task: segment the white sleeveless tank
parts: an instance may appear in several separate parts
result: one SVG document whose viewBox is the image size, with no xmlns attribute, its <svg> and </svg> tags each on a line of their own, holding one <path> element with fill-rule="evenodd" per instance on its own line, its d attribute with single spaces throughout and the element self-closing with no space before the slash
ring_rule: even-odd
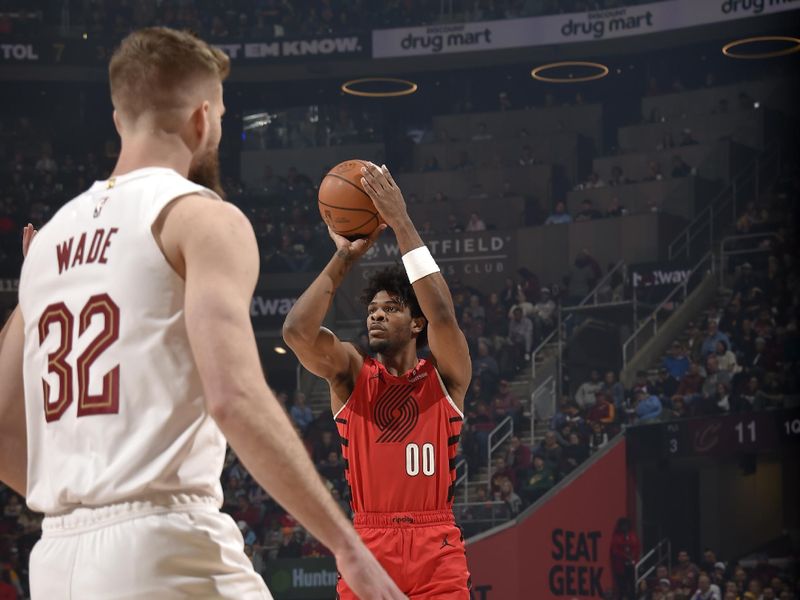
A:
<svg viewBox="0 0 800 600">
<path fill-rule="evenodd" d="M 28 447 L 27 503 L 34 510 L 56 515 L 77 508 L 148 499 L 157 495 L 188 494 L 211 496 L 221 505 L 222 493 L 219 481 L 225 453 L 225 438 L 206 410 L 200 378 L 189 344 L 184 317 L 184 281 L 170 268 L 150 229 L 164 208 L 177 197 L 198 194 L 219 199 L 212 191 L 191 182 L 169 168 L 143 168 L 106 181 L 100 181 L 61 208 L 35 237 L 21 273 L 19 296 L 25 327 L 24 373 Z"/>
</svg>

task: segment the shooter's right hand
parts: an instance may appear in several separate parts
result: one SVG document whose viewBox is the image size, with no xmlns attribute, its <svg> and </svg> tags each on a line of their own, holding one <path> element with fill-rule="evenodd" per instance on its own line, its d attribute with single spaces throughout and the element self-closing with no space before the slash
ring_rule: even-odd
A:
<svg viewBox="0 0 800 600">
<path fill-rule="evenodd" d="M 335 232 L 328 226 L 329 235 L 336 245 L 337 250 L 336 254 L 348 263 L 351 263 L 357 260 L 368 251 L 368 250 L 376 240 L 382 231 L 386 229 L 388 225 L 380 224 L 367 238 L 361 238 L 351 241 Z"/>
</svg>

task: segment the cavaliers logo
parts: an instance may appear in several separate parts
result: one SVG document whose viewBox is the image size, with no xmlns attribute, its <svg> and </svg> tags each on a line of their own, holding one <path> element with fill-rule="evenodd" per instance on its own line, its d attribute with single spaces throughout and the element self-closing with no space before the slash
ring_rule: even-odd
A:
<svg viewBox="0 0 800 600">
<path fill-rule="evenodd" d="M 376 441 L 380 443 L 391 443 L 402 442 L 416 426 L 419 418 L 419 406 L 416 400 L 411 394 L 414 385 L 389 386 L 373 405 L 373 419 L 381 431 Z"/>
</svg>

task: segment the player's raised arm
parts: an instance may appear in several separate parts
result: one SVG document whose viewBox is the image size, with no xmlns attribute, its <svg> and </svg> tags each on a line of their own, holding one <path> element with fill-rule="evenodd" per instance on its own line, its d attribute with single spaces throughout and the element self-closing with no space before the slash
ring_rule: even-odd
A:
<svg viewBox="0 0 800 600">
<path fill-rule="evenodd" d="M 320 274 L 300 297 L 287 315 L 283 327 L 283 337 L 288 346 L 293 350 L 304 367 L 313 373 L 329 381 L 341 378 L 344 374 L 357 372 L 362 358 L 351 344 L 343 343 L 329 330 L 321 325 L 331 305 L 335 292 L 353 265 L 370 247 L 385 226 L 380 226 L 367 238 L 359 239 L 352 242 L 329 229 L 329 233 L 336 246 L 335 254 Z"/>
<path fill-rule="evenodd" d="M 24 334 L 22 314 L 17 306 L 0 332 L 0 382 L 4 382 L 0 388 L 0 479 L 22 496 L 26 494 L 27 466 L 27 436 L 25 416 L 23 369 Z M 22 251 L 23 257 L 27 256 L 30 245 L 37 232 L 30 222 L 23 228 L 22 239 Z"/>
<path fill-rule="evenodd" d="M 25 409 L 23 381 L 23 354 L 24 334 L 22 314 L 17 306 L 0 333 L 0 409 L 0 479 L 18 493 L 24 496 L 26 492 L 26 481 L 27 459 Z"/>
<path fill-rule="evenodd" d="M 287 417 L 264 379 L 249 315 L 249 307 L 258 276 L 259 257 L 252 227 L 242 213 L 232 205 L 191 195 L 177 201 L 167 208 L 156 230 L 165 254 L 179 273 L 185 273 L 185 316 L 188 335 L 202 381 L 208 409 L 242 462 L 257 481 L 313 534 L 335 553 L 340 572 L 362 598 L 404 598 L 379 564 L 366 549 L 322 482 Z"/>
<path fill-rule="evenodd" d="M 362 185 L 372 199 L 383 220 L 394 230 L 413 289 L 423 313 L 428 322 L 428 343 L 438 368 L 454 401 L 462 410 L 464 397 L 471 378 L 471 363 L 466 340 L 457 322 L 451 294 L 444 279 L 408 215 L 402 194 L 386 167 L 371 165 L 361 170 L 363 174 Z"/>
</svg>

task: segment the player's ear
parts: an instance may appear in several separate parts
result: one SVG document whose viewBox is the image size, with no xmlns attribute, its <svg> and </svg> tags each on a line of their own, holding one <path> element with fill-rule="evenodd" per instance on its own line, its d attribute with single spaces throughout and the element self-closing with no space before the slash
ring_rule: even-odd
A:
<svg viewBox="0 0 800 600">
<path fill-rule="evenodd" d="M 424 329 L 427 323 L 426 318 L 422 316 L 420 317 L 412 318 L 412 333 L 417 334 L 421 333 Z"/>
<path fill-rule="evenodd" d="M 206 140 L 210 133 L 210 104 L 206 99 L 192 112 L 189 123 L 190 123 L 192 142 L 194 146 L 192 150 L 205 145 Z"/>
</svg>

